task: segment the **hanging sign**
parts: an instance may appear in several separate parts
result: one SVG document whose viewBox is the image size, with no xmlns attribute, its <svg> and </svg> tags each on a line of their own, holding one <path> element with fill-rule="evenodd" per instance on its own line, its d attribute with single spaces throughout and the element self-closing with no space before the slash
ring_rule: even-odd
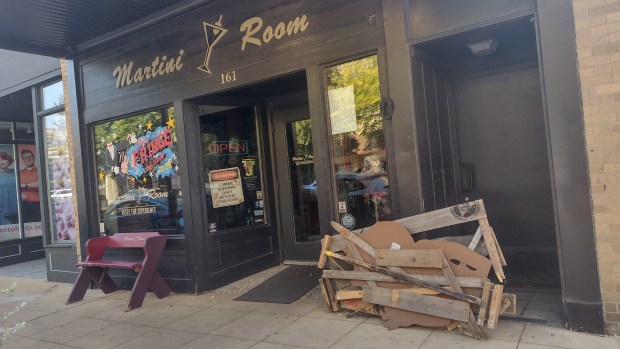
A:
<svg viewBox="0 0 620 349">
<path fill-rule="evenodd" d="M 213 206 L 215 208 L 237 205 L 244 202 L 244 198 L 239 168 L 235 167 L 226 169 L 211 171 L 209 173 L 209 180 L 211 191 Z"/>
</svg>

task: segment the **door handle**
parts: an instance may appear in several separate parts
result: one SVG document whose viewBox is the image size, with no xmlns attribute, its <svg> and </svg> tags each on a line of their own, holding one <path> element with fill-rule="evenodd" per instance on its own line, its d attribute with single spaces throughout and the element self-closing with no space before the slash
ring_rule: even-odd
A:
<svg viewBox="0 0 620 349">
<path fill-rule="evenodd" d="M 461 163 L 461 177 L 462 187 L 463 191 L 469 191 L 473 190 L 475 184 L 474 173 L 474 169 L 472 164 L 467 162 L 468 163 Z"/>
</svg>

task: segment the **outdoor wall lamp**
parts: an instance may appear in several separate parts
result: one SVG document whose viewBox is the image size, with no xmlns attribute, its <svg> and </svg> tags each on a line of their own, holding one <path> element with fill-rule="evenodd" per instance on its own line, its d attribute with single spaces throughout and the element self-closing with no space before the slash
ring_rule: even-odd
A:
<svg viewBox="0 0 620 349">
<path fill-rule="evenodd" d="M 485 40 L 467 44 L 468 47 L 472 53 L 477 56 L 483 56 L 495 53 L 498 47 L 498 43 L 495 39 L 491 38 L 486 40 Z"/>
</svg>

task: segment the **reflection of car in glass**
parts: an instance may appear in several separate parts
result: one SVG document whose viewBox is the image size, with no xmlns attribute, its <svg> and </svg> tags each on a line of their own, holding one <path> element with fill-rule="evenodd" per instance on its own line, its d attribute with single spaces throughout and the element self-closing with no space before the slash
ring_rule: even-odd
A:
<svg viewBox="0 0 620 349">
<path fill-rule="evenodd" d="M 71 197 L 72 195 L 72 189 L 60 189 L 58 190 L 52 190 L 50 193 L 51 197 L 54 198 L 60 198 Z"/>
<path fill-rule="evenodd" d="M 342 173 L 336 174 L 336 180 L 337 190 L 339 194 L 338 201 L 346 201 L 347 212 L 353 215 L 356 220 L 356 227 L 369 226 L 376 222 L 376 215 L 378 215 L 380 220 L 392 220 L 389 199 L 389 184 L 385 173 L 380 173 L 369 175 L 365 175 L 354 172 L 349 173 Z M 303 194 L 306 199 L 316 201 L 317 197 L 317 186 L 316 181 L 303 186 Z"/>
<path fill-rule="evenodd" d="M 180 197 L 177 197 L 176 192 L 172 192 L 168 196 L 168 191 L 156 189 L 144 190 L 146 189 L 134 189 L 120 196 L 115 200 L 109 203 L 108 207 L 102 217 L 107 232 L 112 233 L 130 231 L 157 231 L 162 233 L 173 234 L 182 233 L 184 226 L 182 202 Z"/>
</svg>

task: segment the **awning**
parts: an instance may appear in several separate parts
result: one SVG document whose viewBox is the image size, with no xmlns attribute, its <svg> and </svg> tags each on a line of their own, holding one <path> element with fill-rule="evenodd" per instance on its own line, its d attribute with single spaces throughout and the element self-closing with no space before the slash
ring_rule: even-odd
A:
<svg viewBox="0 0 620 349">
<path fill-rule="evenodd" d="M 213 0 L 0 0 L 0 49 L 17 51 L 55 57 L 71 57 L 130 33 L 149 27 L 163 20 L 191 10 Z"/>
</svg>

